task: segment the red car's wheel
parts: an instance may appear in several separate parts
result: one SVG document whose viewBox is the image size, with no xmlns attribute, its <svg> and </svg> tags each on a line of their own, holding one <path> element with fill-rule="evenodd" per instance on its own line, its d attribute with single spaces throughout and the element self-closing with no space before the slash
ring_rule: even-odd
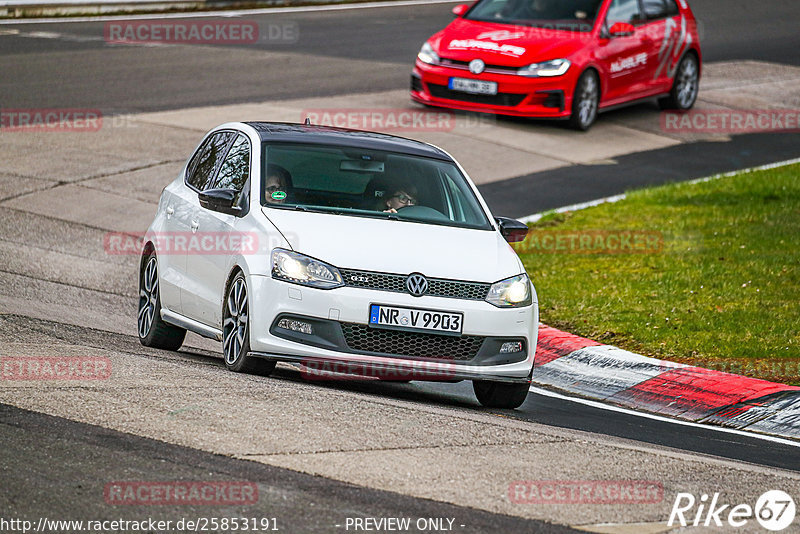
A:
<svg viewBox="0 0 800 534">
<path fill-rule="evenodd" d="M 697 98 L 699 86 L 699 64 L 696 56 L 690 52 L 683 57 L 677 69 L 671 90 L 669 96 L 658 100 L 661 109 L 687 110 L 692 108 Z"/>
<path fill-rule="evenodd" d="M 592 70 L 588 70 L 580 76 L 573 95 L 572 108 L 572 113 L 569 120 L 570 127 L 582 131 L 588 130 L 595 121 L 597 116 L 600 93 L 599 84 L 599 80 L 596 73 Z"/>
</svg>

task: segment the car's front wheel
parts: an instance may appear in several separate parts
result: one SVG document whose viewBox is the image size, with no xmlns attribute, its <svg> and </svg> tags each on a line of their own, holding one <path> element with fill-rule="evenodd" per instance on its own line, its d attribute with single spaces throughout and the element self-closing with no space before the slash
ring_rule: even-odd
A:
<svg viewBox="0 0 800 534">
<path fill-rule="evenodd" d="M 496 382 L 473 380 L 473 389 L 476 397 L 482 406 L 493 408 L 512 409 L 517 408 L 523 404 L 527 396 L 530 387 L 528 383 L 518 384 L 511 384 Z"/>
<path fill-rule="evenodd" d="M 570 127 L 584 132 L 590 128 L 597 118 L 600 94 L 599 79 L 593 70 L 588 70 L 580 76 L 573 95 L 572 106 L 572 113 L 569 120 Z"/>
<path fill-rule="evenodd" d="M 139 282 L 139 288 L 140 294 L 137 321 L 139 339 L 144 346 L 168 350 L 177 350 L 182 344 L 186 334 L 186 330 L 164 322 L 161 317 L 161 307 L 157 257 L 153 251 L 142 261 Z"/>
<path fill-rule="evenodd" d="M 684 56 L 678 66 L 669 96 L 659 99 L 659 105 L 662 109 L 681 110 L 686 110 L 691 109 L 694 105 L 698 94 L 699 84 L 699 64 L 696 56 L 690 52 Z"/>
<path fill-rule="evenodd" d="M 250 355 L 249 328 L 249 301 L 246 280 L 244 274 L 240 272 L 233 279 L 228 288 L 225 300 L 223 316 L 223 349 L 225 364 L 230 371 L 257 374 L 268 376 L 274 369 L 277 362 L 260 358 L 256 358 Z"/>
</svg>

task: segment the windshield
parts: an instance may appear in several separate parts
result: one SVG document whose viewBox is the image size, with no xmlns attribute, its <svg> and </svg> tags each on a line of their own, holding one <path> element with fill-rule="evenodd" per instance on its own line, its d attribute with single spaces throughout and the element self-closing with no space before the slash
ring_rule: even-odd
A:
<svg viewBox="0 0 800 534">
<path fill-rule="evenodd" d="M 587 32 L 591 30 L 602 0 L 482 0 L 464 17 L 469 20 L 503 23 Z"/>
<path fill-rule="evenodd" d="M 463 176 L 454 164 L 439 160 L 387 152 L 346 147 L 276 143 L 264 146 L 262 177 L 262 205 L 271 208 L 315 211 L 342 215 L 386 219 L 490 230 L 491 226 L 476 197 Z"/>
</svg>

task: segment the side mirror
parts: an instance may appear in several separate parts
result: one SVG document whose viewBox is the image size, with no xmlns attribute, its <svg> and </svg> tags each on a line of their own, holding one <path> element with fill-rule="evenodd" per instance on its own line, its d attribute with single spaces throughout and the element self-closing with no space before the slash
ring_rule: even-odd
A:
<svg viewBox="0 0 800 534">
<path fill-rule="evenodd" d="M 200 205 L 204 208 L 211 210 L 233 215 L 238 215 L 241 211 L 241 207 L 234 206 L 234 202 L 237 196 L 238 192 L 232 189 L 210 189 L 199 193 L 199 197 Z"/>
<path fill-rule="evenodd" d="M 452 13 L 457 17 L 461 17 L 469 10 L 470 6 L 469 4 L 459 4 L 452 9 Z"/>
<path fill-rule="evenodd" d="M 609 30 L 609 33 L 612 38 L 617 37 L 629 36 L 634 34 L 635 30 L 634 26 L 632 24 L 623 22 L 618 22 L 613 24 Z"/>
<path fill-rule="evenodd" d="M 528 234 L 529 228 L 526 224 L 514 219 L 502 217 L 497 217 L 495 218 L 501 233 L 508 243 L 522 242 Z"/>
</svg>

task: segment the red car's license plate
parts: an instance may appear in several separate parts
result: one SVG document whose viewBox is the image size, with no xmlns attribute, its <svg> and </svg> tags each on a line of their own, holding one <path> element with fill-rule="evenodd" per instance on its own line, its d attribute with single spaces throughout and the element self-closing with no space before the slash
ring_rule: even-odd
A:
<svg viewBox="0 0 800 534">
<path fill-rule="evenodd" d="M 449 89 L 473 94 L 496 95 L 498 91 L 498 87 L 496 82 L 491 82 L 471 79 L 459 78 L 450 78 L 449 83 Z"/>
</svg>

